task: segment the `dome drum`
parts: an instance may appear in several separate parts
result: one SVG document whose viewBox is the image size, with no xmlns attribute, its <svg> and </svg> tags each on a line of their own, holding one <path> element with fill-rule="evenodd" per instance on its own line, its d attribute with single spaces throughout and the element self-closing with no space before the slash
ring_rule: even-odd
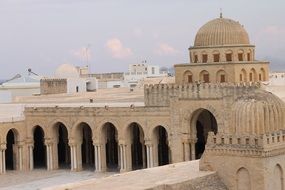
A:
<svg viewBox="0 0 285 190">
<path fill-rule="evenodd" d="M 194 48 L 189 48 L 190 52 L 189 51 L 190 57 L 190 62 L 193 63 L 203 63 L 224 62 L 233 62 L 250 61 L 254 61 L 255 59 L 255 46 L 249 45 L 245 46 L 237 46 L 239 47 L 233 46 L 222 47 L 216 48 L 218 47 L 212 48 L 200 48 L 192 47 Z M 203 59 L 203 55 L 204 56 L 207 55 L 207 60 Z M 216 61 L 215 59 L 216 54 L 217 55 L 219 56 L 218 61 L 216 57 Z M 230 60 L 228 56 L 226 55 L 231 55 Z"/>
</svg>

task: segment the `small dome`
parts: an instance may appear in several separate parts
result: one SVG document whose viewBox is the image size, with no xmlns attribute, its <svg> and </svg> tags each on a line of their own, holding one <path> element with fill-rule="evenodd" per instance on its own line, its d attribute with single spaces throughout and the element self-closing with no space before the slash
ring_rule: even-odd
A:
<svg viewBox="0 0 285 190">
<path fill-rule="evenodd" d="M 281 99 L 269 92 L 258 89 L 253 92 L 254 93 L 244 94 L 242 97 L 238 98 L 233 107 L 233 121 L 232 126 L 235 127 L 235 133 L 240 134 L 246 134 L 250 135 L 257 134 L 264 134 L 269 133 L 283 129 L 285 129 L 285 104 Z"/>
<path fill-rule="evenodd" d="M 63 64 L 61 65 L 56 69 L 55 73 L 55 77 L 60 78 L 79 78 L 79 73 L 77 69 L 73 65 L 67 64 Z"/>
<path fill-rule="evenodd" d="M 249 45 L 250 43 L 248 35 L 246 31 L 242 25 L 235 21 L 230 19 L 222 18 L 218 18 L 213 20 L 212 20 L 207 23 L 201 27 L 196 35 L 195 39 L 194 46 L 212 46 L 231 45 Z"/>
</svg>

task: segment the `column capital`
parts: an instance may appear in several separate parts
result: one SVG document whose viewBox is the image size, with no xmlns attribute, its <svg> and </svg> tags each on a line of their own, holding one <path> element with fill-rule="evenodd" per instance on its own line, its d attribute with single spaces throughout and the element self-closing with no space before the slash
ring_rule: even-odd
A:
<svg viewBox="0 0 285 190">
<path fill-rule="evenodd" d="M 17 143 L 16 143 L 18 147 L 22 147 L 26 144 L 25 143 L 24 141 L 17 141 Z"/>
<path fill-rule="evenodd" d="M 0 146 L 0 150 L 6 150 L 6 143 L 2 143 Z"/>
<path fill-rule="evenodd" d="M 153 144 L 154 143 L 150 140 L 145 140 L 145 145 L 148 146 L 152 146 Z"/>
<path fill-rule="evenodd" d="M 126 145 L 126 141 L 122 139 L 119 139 L 118 144 L 121 145 Z"/>
<path fill-rule="evenodd" d="M 54 143 L 53 139 L 47 138 L 45 138 L 44 143 L 46 146 L 51 145 Z"/>
<path fill-rule="evenodd" d="M 33 145 L 34 144 L 34 140 L 31 138 L 27 138 L 26 143 L 28 145 Z"/>
<path fill-rule="evenodd" d="M 93 142 L 93 145 L 96 146 L 101 146 L 102 144 L 98 142 Z"/>
<path fill-rule="evenodd" d="M 71 139 L 68 139 L 68 142 L 69 146 L 75 146 L 79 143 L 73 138 L 69 138 Z"/>
<path fill-rule="evenodd" d="M 192 138 L 194 137 L 190 138 L 190 143 L 196 143 L 198 139 L 196 138 Z"/>
<path fill-rule="evenodd" d="M 100 140 L 96 138 L 93 138 L 92 141 L 93 141 L 93 145 L 97 145 L 100 144 Z"/>
</svg>

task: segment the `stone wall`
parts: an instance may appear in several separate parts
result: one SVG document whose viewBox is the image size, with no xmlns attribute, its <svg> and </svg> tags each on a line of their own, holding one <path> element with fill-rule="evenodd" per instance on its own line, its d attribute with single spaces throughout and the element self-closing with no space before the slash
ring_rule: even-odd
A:
<svg viewBox="0 0 285 190">
<path fill-rule="evenodd" d="M 42 95 L 54 94 L 67 93 L 67 79 L 41 79 L 40 84 L 40 91 Z"/>
<path fill-rule="evenodd" d="M 194 83 L 190 84 L 169 84 L 145 85 L 144 89 L 145 105 L 148 106 L 157 106 L 161 107 L 165 106 L 169 106 L 171 98 L 176 97 L 180 99 L 196 100 L 203 99 L 220 99 L 231 96 L 234 98 L 235 96 L 239 96 L 249 91 L 254 89 L 258 89 L 260 85 L 257 83 L 241 83 L 237 84 L 229 83 L 214 84 L 210 83 Z"/>
</svg>

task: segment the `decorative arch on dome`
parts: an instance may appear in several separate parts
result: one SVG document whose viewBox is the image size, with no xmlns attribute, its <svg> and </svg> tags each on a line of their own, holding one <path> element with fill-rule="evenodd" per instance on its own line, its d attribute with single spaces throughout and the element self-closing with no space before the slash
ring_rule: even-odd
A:
<svg viewBox="0 0 285 190">
<path fill-rule="evenodd" d="M 250 48 L 247 52 L 247 61 L 252 61 L 252 52 Z"/>
<path fill-rule="evenodd" d="M 237 190 L 250 190 L 251 188 L 251 180 L 249 172 L 245 167 L 241 167 L 240 170 L 239 168 L 236 174 L 237 178 L 236 176 L 237 186 Z"/>
<path fill-rule="evenodd" d="M 201 82 L 208 83 L 210 82 L 210 75 L 208 71 L 206 70 L 202 70 L 204 71 L 201 71 L 199 75 L 199 79 Z"/>
<path fill-rule="evenodd" d="M 226 61 L 229 62 L 233 61 L 233 51 L 229 49 L 230 50 L 226 50 L 225 53 Z"/>
<path fill-rule="evenodd" d="M 270 189 L 279 190 L 284 190 L 284 185 L 283 174 L 283 170 L 280 164 L 276 164 L 274 168 L 273 175 L 271 176 L 275 176 L 273 178 L 273 186 L 275 186 Z"/>
<path fill-rule="evenodd" d="M 261 68 L 259 74 L 259 81 L 266 81 L 266 72 L 264 68 Z"/>
<path fill-rule="evenodd" d="M 240 80 L 240 82 L 247 82 L 247 73 L 245 69 L 243 68 L 240 72 L 239 76 Z"/>
<path fill-rule="evenodd" d="M 237 53 L 238 61 L 244 61 L 244 50 L 243 49 L 239 49 Z"/>
<path fill-rule="evenodd" d="M 189 70 L 188 70 L 184 72 L 183 77 L 183 83 L 193 83 L 193 75 L 191 71 Z"/>
<path fill-rule="evenodd" d="M 255 69 L 253 68 L 251 68 L 249 74 L 249 82 L 256 82 L 257 80 L 257 73 Z"/>
<path fill-rule="evenodd" d="M 220 52 L 218 50 L 214 50 L 213 52 L 212 50 L 213 62 L 220 62 Z"/>
<path fill-rule="evenodd" d="M 192 62 L 194 63 L 198 63 L 199 61 L 198 55 L 197 52 L 193 52 L 192 55 Z"/>
<path fill-rule="evenodd" d="M 204 50 L 204 51 L 201 52 L 202 58 L 202 63 L 207 63 L 208 61 L 208 52 Z"/>
<path fill-rule="evenodd" d="M 227 73 L 222 69 L 221 69 L 217 71 L 216 76 L 216 82 L 218 83 L 222 83 L 227 82 Z"/>
</svg>

